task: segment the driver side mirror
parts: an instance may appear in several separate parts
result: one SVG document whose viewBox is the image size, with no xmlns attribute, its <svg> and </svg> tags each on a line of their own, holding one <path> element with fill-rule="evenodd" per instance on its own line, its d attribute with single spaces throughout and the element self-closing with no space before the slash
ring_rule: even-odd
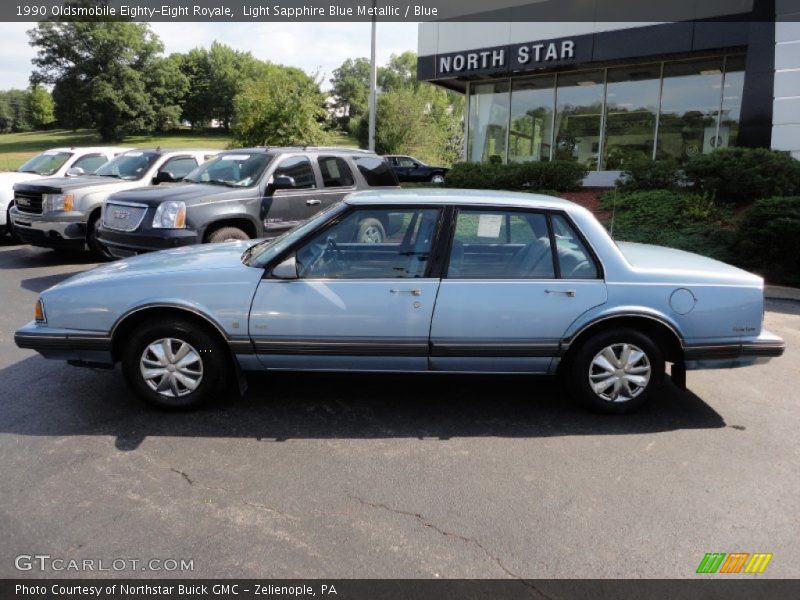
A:
<svg viewBox="0 0 800 600">
<path fill-rule="evenodd" d="M 282 175 L 274 177 L 271 185 L 273 189 L 277 190 L 282 189 L 290 189 L 296 187 L 296 182 L 294 178 L 290 176 Z"/>
<path fill-rule="evenodd" d="M 169 183 L 177 181 L 174 176 L 171 172 L 165 171 L 159 171 L 156 175 L 154 179 L 154 184 L 157 185 L 161 183 Z"/>
<path fill-rule="evenodd" d="M 80 167 L 72 167 L 66 171 L 66 176 L 69 177 L 75 177 L 84 175 L 85 173 L 84 169 Z"/>
<path fill-rule="evenodd" d="M 272 272 L 272 276 L 277 279 L 290 280 L 298 279 L 298 274 L 296 261 L 296 257 L 292 256 L 273 268 Z"/>
</svg>

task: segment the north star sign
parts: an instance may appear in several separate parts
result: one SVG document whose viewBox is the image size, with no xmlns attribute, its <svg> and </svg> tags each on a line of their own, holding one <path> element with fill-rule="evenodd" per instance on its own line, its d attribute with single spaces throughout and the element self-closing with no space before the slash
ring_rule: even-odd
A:
<svg viewBox="0 0 800 600">
<path fill-rule="evenodd" d="M 556 41 L 535 42 L 504 47 L 485 49 L 438 56 L 437 66 L 439 75 L 472 73 L 507 69 L 512 68 L 531 69 L 576 60 L 576 42 L 570 38 Z"/>
</svg>

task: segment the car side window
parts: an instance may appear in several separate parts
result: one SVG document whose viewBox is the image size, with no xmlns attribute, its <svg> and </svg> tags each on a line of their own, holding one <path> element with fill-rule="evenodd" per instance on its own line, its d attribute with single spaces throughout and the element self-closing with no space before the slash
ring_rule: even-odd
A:
<svg viewBox="0 0 800 600">
<path fill-rule="evenodd" d="M 417 278 L 424 277 L 429 263 L 430 253 L 440 213 L 439 208 L 382 209 L 366 208 L 353 211 L 340 221 L 316 235 L 296 252 L 297 273 L 301 279 L 356 279 Z"/>
<path fill-rule="evenodd" d="M 465 210 L 461 209 L 458 214 L 447 274 L 449 279 L 555 279 L 555 271 L 546 214 L 522 211 Z"/>
<path fill-rule="evenodd" d="M 553 215 L 552 220 L 554 234 L 555 238 L 561 278 L 566 279 L 599 279 L 599 269 L 592 255 L 574 229 L 562 215 Z"/>
<path fill-rule="evenodd" d="M 412 159 L 408 157 L 399 157 L 398 162 L 400 167 L 407 167 L 412 168 L 416 166 L 416 162 Z"/>
<path fill-rule="evenodd" d="M 171 173 L 175 180 L 181 180 L 198 166 L 196 159 L 189 157 L 176 157 L 166 161 L 166 162 L 158 171 Z"/>
<path fill-rule="evenodd" d="M 346 162 L 342 159 L 338 157 L 321 157 L 317 160 L 319 165 L 324 187 L 351 187 L 355 184 L 352 172 Z"/>
<path fill-rule="evenodd" d="M 108 161 L 105 155 L 99 154 L 89 154 L 77 159 L 71 168 L 81 168 L 87 174 L 93 174 L 97 169 Z"/>
<path fill-rule="evenodd" d="M 374 157 L 362 157 L 355 160 L 357 167 L 369 186 L 398 186 L 396 177 L 385 160 Z"/>
<path fill-rule="evenodd" d="M 276 168 L 273 174 L 273 178 L 281 176 L 287 176 L 293 178 L 295 182 L 294 189 L 312 189 L 317 187 L 314 172 L 309 158 L 305 156 L 295 156 L 283 160 Z"/>
</svg>

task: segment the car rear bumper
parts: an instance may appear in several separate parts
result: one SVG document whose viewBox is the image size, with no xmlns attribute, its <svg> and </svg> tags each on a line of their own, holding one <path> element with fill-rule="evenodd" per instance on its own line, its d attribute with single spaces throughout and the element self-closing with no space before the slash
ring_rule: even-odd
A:
<svg viewBox="0 0 800 600">
<path fill-rule="evenodd" d="M 729 344 L 694 346 L 688 346 L 684 348 L 684 353 L 687 369 L 691 370 L 721 368 L 732 368 L 748 366 L 767 362 L 773 358 L 782 356 L 785 351 L 785 341 L 767 330 L 763 330 L 757 338 L 750 340 L 745 340 L 739 343 Z"/>
<path fill-rule="evenodd" d="M 86 236 L 86 224 L 85 217 L 82 213 L 72 212 L 53 214 L 31 214 L 18 211 L 15 207 L 11 209 L 10 214 L 14 233 L 25 242 L 32 245 L 60 249 L 74 249 L 79 250 L 84 248 Z"/>
<path fill-rule="evenodd" d="M 174 229 L 152 230 L 141 232 L 119 232 L 101 226 L 98 232 L 98 238 L 111 255 L 117 258 L 125 258 L 149 252 L 175 248 L 200 243 L 200 238 L 198 232 L 188 229 Z"/>
<path fill-rule="evenodd" d="M 100 333 L 50 328 L 32 321 L 15 332 L 14 341 L 19 348 L 35 350 L 44 357 L 50 359 L 64 360 L 76 365 L 85 366 L 108 367 L 113 366 L 111 338 Z"/>
</svg>

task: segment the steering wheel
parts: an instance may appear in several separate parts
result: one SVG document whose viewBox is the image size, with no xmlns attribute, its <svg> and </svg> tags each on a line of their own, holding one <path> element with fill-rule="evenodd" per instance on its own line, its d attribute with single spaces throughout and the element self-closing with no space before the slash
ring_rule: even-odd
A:
<svg viewBox="0 0 800 600">
<path fill-rule="evenodd" d="M 338 262 L 341 256 L 341 252 L 336 243 L 333 237 L 329 237 L 319 253 L 309 264 L 305 272 L 325 277 L 328 273 L 328 267 Z"/>
</svg>

